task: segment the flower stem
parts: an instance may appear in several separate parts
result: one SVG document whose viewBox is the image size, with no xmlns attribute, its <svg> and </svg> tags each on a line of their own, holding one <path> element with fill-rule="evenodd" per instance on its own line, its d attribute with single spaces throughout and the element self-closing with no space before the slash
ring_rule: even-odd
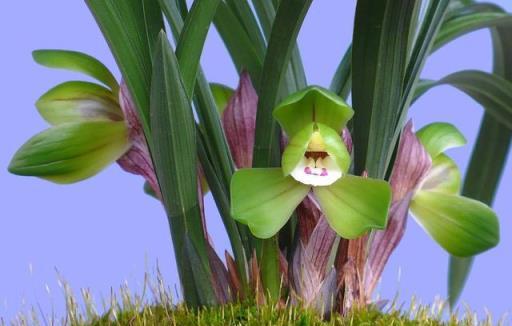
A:
<svg viewBox="0 0 512 326">
<path fill-rule="evenodd" d="M 261 273 L 262 282 L 265 289 L 271 300 L 278 300 L 280 295 L 281 281 L 279 263 L 279 256 L 278 237 L 274 236 L 271 238 L 262 240 L 262 243 L 259 258 Z"/>
</svg>

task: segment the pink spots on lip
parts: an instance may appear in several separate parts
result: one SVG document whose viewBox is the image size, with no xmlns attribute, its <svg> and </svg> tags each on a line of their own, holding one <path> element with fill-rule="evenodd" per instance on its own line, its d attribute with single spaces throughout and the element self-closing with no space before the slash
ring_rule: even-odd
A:
<svg viewBox="0 0 512 326">
<path fill-rule="evenodd" d="M 308 175 L 323 176 L 328 176 L 328 172 L 326 168 L 322 168 L 321 171 L 315 171 L 320 169 L 315 168 L 314 170 L 310 167 L 305 167 L 304 169 L 304 173 Z"/>
</svg>

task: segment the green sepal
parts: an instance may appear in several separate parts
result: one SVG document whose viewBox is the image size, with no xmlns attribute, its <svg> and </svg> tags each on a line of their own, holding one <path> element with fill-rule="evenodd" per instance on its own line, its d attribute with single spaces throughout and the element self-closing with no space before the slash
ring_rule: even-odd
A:
<svg viewBox="0 0 512 326">
<path fill-rule="evenodd" d="M 466 139 L 458 129 L 451 124 L 438 122 L 436 123 L 432 123 L 421 128 L 416 134 L 423 145 L 432 158 L 434 158 L 448 149 L 463 146 L 466 144 Z"/>
<path fill-rule="evenodd" d="M 312 122 L 322 123 L 340 133 L 345 125 L 352 117 L 354 113 L 352 109 L 344 100 L 335 94 L 323 88 L 316 86 L 310 86 L 302 91 L 292 94 L 277 106 L 273 112 L 273 116 L 280 124 L 290 138 L 307 126 Z"/>
<path fill-rule="evenodd" d="M 56 86 L 39 98 L 36 105 L 41 116 L 48 122 L 53 125 L 58 125 L 66 123 L 93 120 L 122 121 L 124 118 L 117 99 L 113 95 L 111 91 L 102 86 L 93 83 L 78 81 L 69 81 Z"/>
<path fill-rule="evenodd" d="M 11 173 L 26 176 L 36 176 L 56 183 L 67 184 L 77 182 L 95 175 L 108 165 L 121 157 L 129 148 L 128 131 L 124 122 L 91 121 L 87 122 L 65 124 L 48 129 L 38 134 L 25 143 L 15 154 L 8 168 Z"/>
<path fill-rule="evenodd" d="M 110 88 L 115 94 L 119 90 L 119 86 L 115 78 L 108 68 L 95 58 L 89 55 L 77 51 L 59 50 L 35 50 L 32 54 L 34 60 L 41 65 L 52 68 L 64 69 L 83 73 L 101 82 Z"/>
<path fill-rule="evenodd" d="M 371 229 L 383 229 L 387 226 L 388 212 L 391 201 L 391 189 L 388 183 L 382 180 L 365 178 L 356 176 L 348 175 L 331 185 L 324 187 L 313 187 L 314 193 L 330 226 L 334 230 L 342 237 L 346 239 L 355 239 Z"/>
<path fill-rule="evenodd" d="M 432 166 L 425 178 L 422 184 L 421 190 L 432 191 L 449 194 L 456 194 L 460 193 L 461 185 L 461 174 L 459 169 L 456 164 L 451 158 L 444 154 L 440 154 L 432 160 Z"/>
<path fill-rule="evenodd" d="M 286 223 L 298 205 L 303 200 L 310 190 L 310 186 L 305 185 L 296 181 L 290 176 L 283 176 L 281 168 L 264 168 L 260 169 L 242 169 L 237 171 L 233 176 L 231 182 L 231 212 L 233 217 L 239 222 L 247 225 L 251 231 L 256 237 L 264 239 L 269 238 L 276 234 Z"/>
<path fill-rule="evenodd" d="M 436 242 L 448 252 L 453 255 L 459 257 L 466 257 L 473 256 L 489 249 L 497 245 L 499 241 L 499 224 L 497 216 L 491 208 L 481 202 L 465 197 L 429 191 L 419 191 L 413 198 L 411 205 L 411 211 L 417 221 Z"/>
<path fill-rule="evenodd" d="M 214 83 L 210 83 L 210 88 L 215 101 L 218 113 L 222 116 L 223 113 L 226 108 L 228 103 L 230 99 L 234 93 L 234 90 L 231 88 L 222 84 Z"/>
</svg>

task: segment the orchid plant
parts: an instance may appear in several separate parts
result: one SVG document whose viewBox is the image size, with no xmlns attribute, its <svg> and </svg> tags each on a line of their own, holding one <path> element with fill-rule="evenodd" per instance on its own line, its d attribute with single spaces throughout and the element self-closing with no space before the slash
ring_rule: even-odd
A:
<svg viewBox="0 0 512 326">
<path fill-rule="evenodd" d="M 33 52 L 34 59 L 44 66 L 82 72 L 98 82 L 70 81 L 54 87 L 38 100 L 35 107 L 51 127 L 30 139 L 16 152 L 8 169 L 13 173 L 68 184 L 92 177 L 115 161 L 126 171 L 144 177 L 146 191 L 162 202 L 168 216 L 184 300 L 191 306 L 222 304 L 236 300 L 255 299 L 256 303 L 279 302 L 308 305 L 326 316 L 334 311 L 344 313 L 355 306 L 369 304 L 387 261 L 404 234 L 409 213 L 451 257 L 449 299 L 453 306 L 461 292 L 473 257 L 499 244 L 499 221 L 490 206 L 510 145 L 512 121 L 512 69 L 508 60 L 512 54 L 512 16 L 493 4 L 458 0 L 357 1 L 353 43 L 341 60 L 329 89 L 308 84 L 295 41 L 312 0 L 254 0 L 251 6 L 247 0 L 195 0 L 189 8 L 184 0 L 86 0 L 114 55 L 123 77 L 119 82 L 101 62 L 79 51 L 41 50 Z M 464 185 L 461 172 L 445 150 L 466 144 L 464 136 L 450 123 L 433 122 L 415 133 L 407 115 L 410 104 L 432 87 L 448 83 L 472 97 L 486 109 Z M 466 71 L 455 73 L 438 81 L 420 80 L 421 69 L 431 53 L 456 38 L 478 28 L 491 28 L 495 53 L 495 72 Z M 210 24 L 214 23 L 241 77 L 237 89 L 207 81 L 198 62 Z M 203 197 L 208 191 L 212 194 L 229 237 L 231 247 L 223 260 L 216 254 L 204 222 Z M 177 46 L 173 47 L 165 30 L 164 16 Z"/>
</svg>

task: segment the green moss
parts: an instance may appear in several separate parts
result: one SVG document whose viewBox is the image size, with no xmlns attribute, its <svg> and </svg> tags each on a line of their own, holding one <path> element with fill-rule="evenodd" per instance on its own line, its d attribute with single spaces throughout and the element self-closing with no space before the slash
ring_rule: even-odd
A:
<svg viewBox="0 0 512 326">
<path fill-rule="evenodd" d="M 183 306 L 173 307 L 159 306 L 148 306 L 139 311 L 122 311 L 115 314 L 110 313 L 93 321 L 89 325 L 96 326 L 119 325 L 170 325 L 189 326 L 196 325 L 201 326 L 248 325 L 252 326 L 269 325 L 291 325 L 304 326 L 337 325 L 366 325 L 371 326 L 412 325 L 448 325 L 452 326 L 461 325 L 470 325 L 469 321 L 458 321 L 454 319 L 448 323 L 444 323 L 435 317 L 431 317 L 427 310 L 420 309 L 411 317 L 410 313 L 406 314 L 398 311 L 383 313 L 376 310 L 362 310 L 356 311 L 346 317 L 337 316 L 328 321 L 324 321 L 312 311 L 296 308 L 287 308 L 279 309 L 269 306 L 260 307 L 241 305 L 230 305 L 222 307 L 207 308 L 195 311 L 188 309 Z"/>
</svg>

